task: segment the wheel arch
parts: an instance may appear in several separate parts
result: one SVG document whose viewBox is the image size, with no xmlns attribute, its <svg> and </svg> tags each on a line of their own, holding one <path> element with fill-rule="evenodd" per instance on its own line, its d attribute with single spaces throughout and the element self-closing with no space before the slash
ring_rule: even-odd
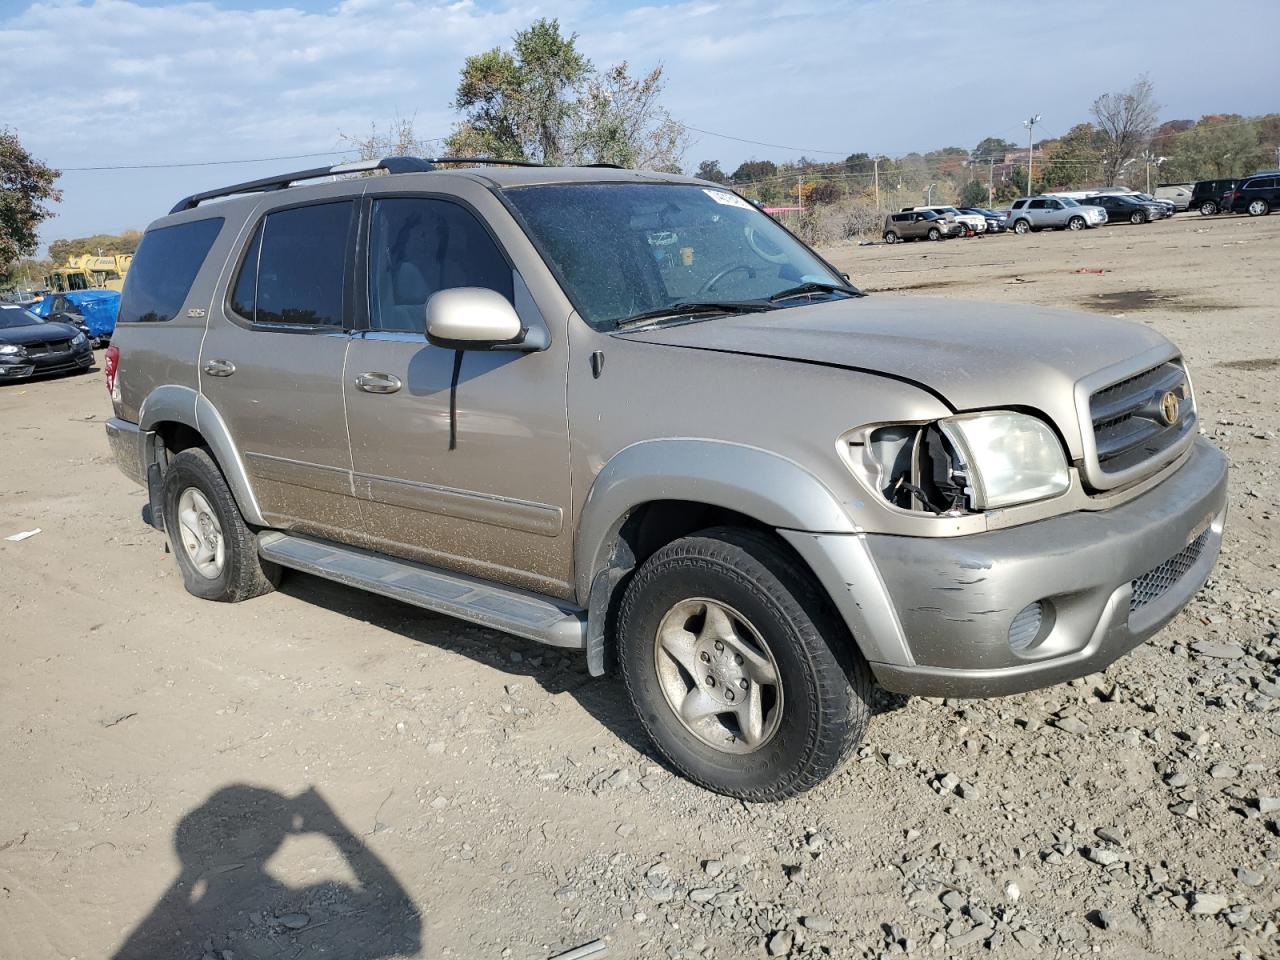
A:
<svg viewBox="0 0 1280 960">
<path fill-rule="evenodd" d="M 142 462 L 145 471 L 159 462 L 161 451 L 177 452 L 191 446 L 205 446 L 223 474 L 246 521 L 257 526 L 266 525 L 243 463 L 225 422 L 208 398 L 191 388 L 177 385 L 164 385 L 154 390 L 144 401 L 139 412 L 139 424 L 143 439 Z"/>
<path fill-rule="evenodd" d="M 579 599 L 588 609 L 587 663 L 593 676 L 605 673 L 608 631 L 624 584 L 631 572 L 653 552 L 675 539 L 709 526 L 730 525 L 772 531 L 779 529 L 847 533 L 857 530 L 833 492 L 800 465 L 770 452 L 732 442 L 692 439 L 663 439 L 634 444 L 615 455 L 597 475 L 581 513 L 575 546 L 575 581 Z"/>
</svg>

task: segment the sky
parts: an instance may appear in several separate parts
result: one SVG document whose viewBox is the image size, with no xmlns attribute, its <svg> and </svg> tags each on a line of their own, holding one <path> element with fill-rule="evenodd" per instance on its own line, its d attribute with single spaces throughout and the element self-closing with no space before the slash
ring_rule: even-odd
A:
<svg viewBox="0 0 1280 960">
<path fill-rule="evenodd" d="M 345 158 L 343 134 L 360 136 L 399 117 L 413 118 L 419 137 L 445 137 L 457 119 L 450 104 L 464 57 L 502 44 L 538 17 L 556 17 L 598 67 L 626 60 L 638 74 L 662 63 L 666 78 L 665 104 L 675 119 L 697 129 L 684 159 L 686 169 L 713 158 L 728 172 L 744 159 L 840 159 L 853 151 L 895 155 L 953 145 L 971 149 L 986 135 L 1024 141 L 1023 119 L 1039 113 L 1036 139 L 1054 136 L 1087 119 L 1089 105 L 1098 94 L 1127 87 L 1141 72 L 1150 75 L 1165 120 L 1221 112 L 1256 114 L 1280 109 L 1274 37 L 1238 25 L 1274 21 L 1276 1 L 1106 0 L 733 0 L 635 4 L 612 0 L 504 3 L 499 0 L 199 0 L 0 0 L 0 125 L 14 129 L 32 154 L 62 170 L 63 201 L 41 231 L 43 241 L 144 227 L 187 193 Z M 251 163 L 132 170 L 78 170 L 74 168 L 292 157 Z M 1196 38 L 1205 29 L 1214 42 L 1206 48 Z"/>
</svg>

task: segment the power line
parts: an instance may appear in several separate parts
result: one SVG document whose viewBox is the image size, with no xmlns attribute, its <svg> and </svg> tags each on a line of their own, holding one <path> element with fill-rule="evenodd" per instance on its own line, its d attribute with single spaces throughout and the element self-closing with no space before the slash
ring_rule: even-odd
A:
<svg viewBox="0 0 1280 960">
<path fill-rule="evenodd" d="M 124 170 L 169 169 L 218 166 L 243 164 L 323 157 L 360 152 L 355 148 L 336 149 L 311 153 L 254 158 L 202 161 L 154 163 L 119 164 L 81 167 L 64 167 L 58 168 L 60 172 L 119 171 Z"/>
<path fill-rule="evenodd" d="M 805 148 L 766 142 L 720 133 L 699 128 L 676 120 L 675 124 L 684 129 L 710 136 L 748 144 L 792 151 L 802 154 L 811 153 L 816 153 L 841 156 L 847 155 L 848 151 L 836 151 L 811 148 Z"/>
</svg>

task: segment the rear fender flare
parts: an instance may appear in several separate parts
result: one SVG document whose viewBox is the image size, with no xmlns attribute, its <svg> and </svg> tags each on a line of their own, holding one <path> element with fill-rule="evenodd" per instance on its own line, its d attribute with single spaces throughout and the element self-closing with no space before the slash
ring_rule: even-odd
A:
<svg viewBox="0 0 1280 960">
<path fill-rule="evenodd" d="M 158 425 L 167 422 L 176 422 L 191 428 L 201 435 L 223 473 L 245 520 L 252 525 L 267 526 L 241 458 L 225 422 L 208 398 L 191 388 L 177 385 L 163 385 L 149 394 L 139 411 L 139 426 L 143 432 L 143 465 L 155 462 L 155 430 Z"/>
</svg>

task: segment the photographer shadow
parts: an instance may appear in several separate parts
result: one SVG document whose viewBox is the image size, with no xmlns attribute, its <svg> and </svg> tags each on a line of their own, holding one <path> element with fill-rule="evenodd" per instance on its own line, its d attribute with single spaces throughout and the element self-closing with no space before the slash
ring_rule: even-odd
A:
<svg viewBox="0 0 1280 960">
<path fill-rule="evenodd" d="M 353 960 L 417 956 L 421 948 L 421 915 L 389 869 L 348 828 L 313 787 L 293 798 L 246 784 L 221 788 L 181 820 L 174 834 L 182 871 L 149 914 L 137 925 L 112 960 L 256 960 L 267 957 L 321 955 Z M 327 881 L 300 887 L 287 886 L 269 872 L 268 862 L 288 837 L 312 833 L 327 838 L 341 853 L 357 882 Z"/>
</svg>

